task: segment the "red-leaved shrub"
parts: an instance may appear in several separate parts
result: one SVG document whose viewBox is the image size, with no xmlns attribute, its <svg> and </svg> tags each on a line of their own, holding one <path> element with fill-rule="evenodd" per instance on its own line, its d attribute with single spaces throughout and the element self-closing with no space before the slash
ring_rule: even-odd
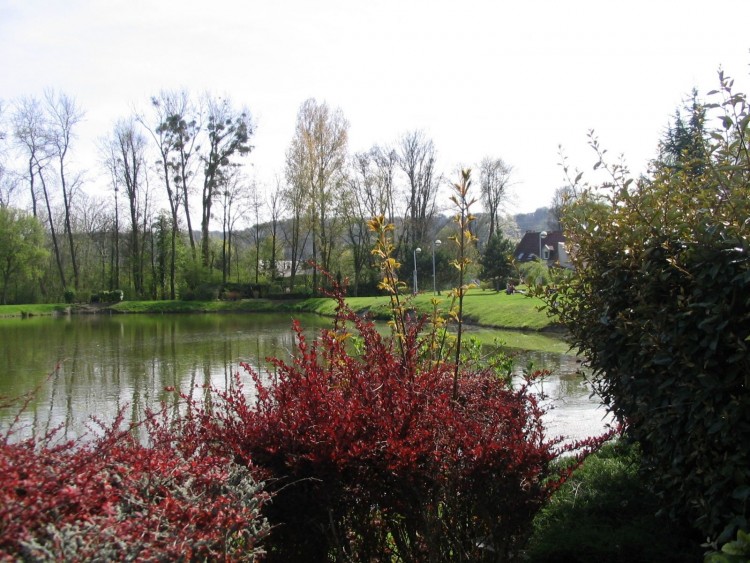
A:
<svg viewBox="0 0 750 563">
<path fill-rule="evenodd" d="M 238 377 L 230 391 L 216 391 L 210 407 L 192 404 L 189 424 L 203 443 L 213 444 L 217 452 L 262 468 L 274 497 L 267 513 L 275 527 L 267 543 L 270 561 L 440 561 L 506 561 L 516 555 L 528 532 L 533 515 L 549 495 L 556 481 L 550 479 L 550 464 L 561 452 L 559 440 L 545 440 L 541 419 L 542 411 L 527 382 L 516 388 L 489 370 L 460 373 L 458 400 L 453 399 L 454 364 L 425 357 L 420 320 L 406 323 L 400 346 L 379 334 L 372 322 L 352 313 L 338 294 L 339 307 L 333 330 L 325 330 L 310 343 L 296 322 L 297 348 L 290 363 L 273 359 L 274 373 L 263 375 L 244 365 L 254 382 L 252 398 L 247 396 Z"/>
<path fill-rule="evenodd" d="M 268 498 L 247 468 L 224 456 L 209 453 L 198 444 L 189 442 L 152 416 L 149 425 L 153 442 L 148 446 L 140 445 L 128 431 L 120 431 L 122 416 L 99 437 L 87 442 L 55 443 L 55 435 L 12 443 L 7 432 L 0 442 L 0 560 L 50 561 L 177 560 L 255 560 L 262 552 L 260 543 L 269 531 L 269 524 L 259 512 Z"/>
</svg>

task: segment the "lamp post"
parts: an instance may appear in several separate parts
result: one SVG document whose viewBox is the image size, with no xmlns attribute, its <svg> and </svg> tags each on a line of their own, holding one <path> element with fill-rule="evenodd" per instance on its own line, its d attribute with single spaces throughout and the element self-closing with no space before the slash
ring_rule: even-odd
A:
<svg viewBox="0 0 750 563">
<path fill-rule="evenodd" d="M 432 266 L 433 288 L 433 294 L 440 294 L 436 290 L 436 280 L 435 257 L 435 246 L 441 246 L 441 240 L 437 239 L 432 243 Z"/>
<path fill-rule="evenodd" d="M 548 233 L 545 231 L 541 231 L 539 234 L 539 259 L 541 263 L 543 261 L 542 246 L 542 239 L 547 236 Z"/>
<path fill-rule="evenodd" d="M 413 250 L 414 267 L 413 278 L 413 294 L 416 295 L 418 291 L 418 287 L 417 266 L 416 255 L 421 252 L 421 248 L 418 247 Z"/>
</svg>

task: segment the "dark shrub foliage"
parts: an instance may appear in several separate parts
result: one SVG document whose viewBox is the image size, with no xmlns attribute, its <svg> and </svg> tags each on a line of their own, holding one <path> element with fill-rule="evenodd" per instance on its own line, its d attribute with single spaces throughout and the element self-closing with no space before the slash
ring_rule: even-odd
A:
<svg viewBox="0 0 750 563">
<path fill-rule="evenodd" d="M 269 293 L 270 285 L 268 284 L 239 283 L 227 282 L 220 287 L 219 298 L 224 299 L 231 300 L 267 297 Z"/>
<path fill-rule="evenodd" d="M 708 536 L 729 538 L 737 527 L 747 528 L 750 493 L 750 351 L 750 265 L 748 233 L 750 210 L 749 116 L 743 95 L 731 93 L 731 80 L 721 78 L 724 102 L 712 109 L 720 109 L 721 128 L 711 131 L 702 166 L 656 166 L 653 177 L 632 181 L 623 167 L 603 165 L 611 172 L 612 181 L 599 188 L 577 189 L 579 197 L 567 206 L 564 216 L 565 232 L 572 244 L 576 273 L 571 279 L 561 280 L 558 293 L 546 296 L 549 307 L 569 328 L 575 343 L 594 369 L 593 383 L 619 419 L 626 423 L 629 433 L 642 444 L 646 467 L 657 482 L 663 505 L 675 517 L 686 518 Z M 593 141 L 601 161 L 603 153 Z"/>
<path fill-rule="evenodd" d="M 72 288 L 66 288 L 63 294 L 64 299 L 65 303 L 70 304 L 76 302 L 76 290 Z"/>
<path fill-rule="evenodd" d="M 97 293 L 91 295 L 90 299 L 91 303 L 114 303 L 119 302 L 123 300 L 124 294 L 122 290 L 114 290 L 110 291 L 104 290 Z"/>
<path fill-rule="evenodd" d="M 193 288 L 182 288 L 180 292 L 180 299 L 184 301 L 212 301 L 218 299 L 220 290 L 220 285 L 215 283 L 203 283 Z"/>
<path fill-rule="evenodd" d="M 534 520 L 534 531 L 524 558 L 530 563 L 552 563 L 556 562 L 577 563 L 622 563 L 643 562 L 682 563 L 688 561 L 700 561 L 702 556 L 701 540 L 691 528 L 685 529 L 676 525 L 664 514 L 656 516 L 660 503 L 640 474 L 640 450 L 637 445 L 618 442 L 606 445 L 587 459 L 553 495 Z"/>
</svg>

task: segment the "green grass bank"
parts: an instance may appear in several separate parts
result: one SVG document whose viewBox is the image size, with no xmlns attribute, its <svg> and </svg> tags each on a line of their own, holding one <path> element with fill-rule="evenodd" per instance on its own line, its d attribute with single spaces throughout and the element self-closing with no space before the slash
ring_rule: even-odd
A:
<svg viewBox="0 0 750 563">
<path fill-rule="evenodd" d="M 519 294 L 508 295 L 502 292 L 476 290 L 470 290 L 464 301 L 464 316 L 468 333 L 487 343 L 492 343 L 497 336 L 498 329 L 504 331 L 500 339 L 509 347 L 563 353 L 567 352 L 567 345 L 556 335 L 557 325 L 540 309 L 542 302 L 538 299 Z M 334 300 L 322 297 L 299 300 L 249 299 L 234 301 L 129 301 L 105 305 L 73 304 L 37 304 L 0 306 L 0 318 L 70 314 L 114 313 L 129 314 L 225 313 L 238 313 L 261 312 L 270 313 L 295 312 L 334 316 L 336 304 Z M 351 297 L 346 300 L 357 314 L 370 313 L 375 319 L 386 320 L 390 319 L 390 304 L 387 296 L 373 297 Z M 447 314 L 451 306 L 451 298 L 445 293 L 437 297 L 429 293 L 411 297 L 403 296 L 419 313 L 432 314 L 434 298 L 441 313 Z"/>
<path fill-rule="evenodd" d="M 544 331 L 553 329 L 556 325 L 544 312 L 537 309 L 542 305 L 541 300 L 518 293 L 510 295 L 500 292 L 476 290 L 470 290 L 464 300 L 463 314 L 466 323 L 477 326 L 515 330 Z M 370 312 L 377 319 L 390 319 L 390 303 L 388 297 L 353 297 L 346 300 L 355 312 L 360 313 Z M 433 309 L 433 298 L 438 302 L 437 306 L 444 314 L 451 308 L 451 299 L 446 293 L 442 295 L 420 294 L 412 298 L 406 298 L 419 313 L 430 314 Z M 297 302 L 293 306 L 295 310 L 333 316 L 336 304 L 333 300 L 325 298 L 312 298 Z"/>
<path fill-rule="evenodd" d="M 234 301 L 128 301 L 108 305 L 58 304 L 0 305 L 0 317 L 17 317 L 39 315 L 90 313 L 103 311 L 121 313 L 158 314 L 173 313 L 248 312 L 305 312 L 331 316 L 335 313 L 335 302 L 331 299 L 322 297 L 298 300 L 249 299 Z M 476 326 L 512 330 L 544 331 L 554 329 L 556 325 L 544 312 L 537 310 L 542 301 L 520 294 L 509 295 L 492 291 L 471 290 L 464 300 L 464 318 L 466 323 Z M 390 305 L 388 297 L 351 297 L 346 300 L 354 311 L 361 314 L 368 313 L 381 320 L 390 319 Z M 421 294 L 413 298 L 404 296 L 419 313 L 431 314 L 433 307 L 433 297 L 438 303 L 438 308 L 443 312 L 450 310 L 451 302 L 447 295 L 435 296 L 428 294 Z"/>
</svg>

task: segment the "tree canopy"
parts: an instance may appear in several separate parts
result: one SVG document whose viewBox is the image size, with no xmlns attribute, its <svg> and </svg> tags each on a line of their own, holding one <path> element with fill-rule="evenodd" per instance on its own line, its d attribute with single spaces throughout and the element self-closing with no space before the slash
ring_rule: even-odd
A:
<svg viewBox="0 0 750 563">
<path fill-rule="evenodd" d="M 43 227 L 37 219 L 21 211 L 8 207 L 0 207 L 0 285 L 0 304 L 6 304 L 8 295 L 12 285 L 18 285 L 35 282 L 41 272 L 41 268 L 48 254 L 44 247 L 44 234 Z"/>
</svg>

